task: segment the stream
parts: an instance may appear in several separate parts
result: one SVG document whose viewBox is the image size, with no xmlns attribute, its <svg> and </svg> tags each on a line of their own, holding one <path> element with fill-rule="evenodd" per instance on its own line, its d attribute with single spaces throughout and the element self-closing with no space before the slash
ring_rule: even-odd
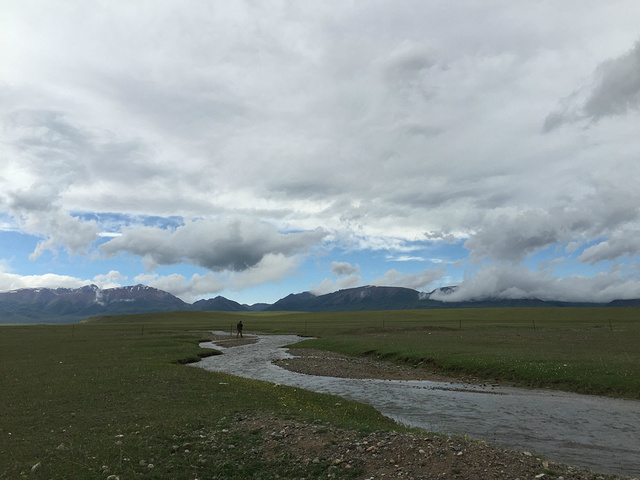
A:
<svg viewBox="0 0 640 480">
<path fill-rule="evenodd" d="M 511 449 L 534 452 L 551 460 L 579 467 L 586 467 L 596 472 L 640 477 L 640 401 L 566 393 L 550 390 L 535 390 L 457 383 L 336 378 L 307 375 L 289 371 L 273 364 L 272 360 L 292 357 L 281 347 L 304 340 L 297 335 L 260 335 L 256 343 L 226 349 L 208 342 L 202 343 L 201 347 L 221 350 L 224 354 L 205 358 L 193 365 L 209 370 L 306 389 L 311 391 L 336 395 L 370 405 L 401 424 L 443 434 L 462 435 Z"/>
</svg>

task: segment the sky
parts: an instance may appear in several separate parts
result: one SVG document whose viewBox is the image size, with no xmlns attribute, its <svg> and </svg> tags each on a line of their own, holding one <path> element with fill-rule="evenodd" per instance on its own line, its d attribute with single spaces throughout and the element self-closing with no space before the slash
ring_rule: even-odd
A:
<svg viewBox="0 0 640 480">
<path fill-rule="evenodd" d="M 566 0 L 525 2 L 491 0 L 243 1 L 205 2 L 198 0 L 84 1 L 0 0 L 0 291 L 39 287 L 75 288 L 93 283 L 103 288 L 142 284 L 165 290 L 188 302 L 219 295 L 243 303 L 273 302 L 291 293 L 309 291 L 318 294 L 364 285 L 403 286 L 426 292 L 453 284 L 459 288 L 445 300 L 467 300 L 487 297 L 600 302 L 640 297 L 640 14 L 637 1 Z"/>
</svg>

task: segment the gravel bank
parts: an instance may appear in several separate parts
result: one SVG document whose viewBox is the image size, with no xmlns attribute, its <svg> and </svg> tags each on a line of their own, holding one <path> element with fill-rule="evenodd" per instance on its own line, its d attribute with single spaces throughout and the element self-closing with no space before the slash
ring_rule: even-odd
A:
<svg viewBox="0 0 640 480">
<path fill-rule="evenodd" d="M 394 364 L 389 362 L 379 361 L 367 358 L 355 357 L 320 350 L 299 348 L 301 349 L 287 349 L 294 358 L 280 360 L 273 362 L 278 365 L 289 370 L 310 375 L 326 376 L 342 378 L 359 378 L 397 380 L 411 380 L 454 381 L 454 379 L 436 374 L 422 368 L 414 368 Z"/>
<path fill-rule="evenodd" d="M 589 471 L 547 461 L 528 452 L 520 453 L 498 448 L 479 442 L 428 434 L 402 434 L 393 432 L 379 431 L 364 435 L 356 431 L 344 430 L 331 426 L 305 423 L 266 416 L 240 416 L 229 431 L 230 436 L 236 429 L 261 435 L 262 445 L 259 451 L 252 452 L 270 460 L 284 454 L 301 466 L 312 464 L 320 468 L 323 474 L 307 478 L 351 478 L 360 480 L 387 479 L 440 480 L 503 480 L 507 479 L 582 480 L 599 480 L 619 478 L 600 475 Z"/>
</svg>

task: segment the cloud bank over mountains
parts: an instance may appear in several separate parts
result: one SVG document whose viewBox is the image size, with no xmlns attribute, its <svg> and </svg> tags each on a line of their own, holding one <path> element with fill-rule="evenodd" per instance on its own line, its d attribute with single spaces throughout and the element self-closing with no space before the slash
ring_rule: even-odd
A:
<svg viewBox="0 0 640 480">
<path fill-rule="evenodd" d="M 142 282 L 192 301 L 219 293 L 248 301 L 272 301 L 292 291 L 326 292 L 366 284 L 400 286 L 426 291 L 445 285 L 460 285 L 455 296 L 473 298 L 481 295 L 598 301 L 639 297 L 640 167 L 640 13 L 634 1 L 535 3 L 421 2 L 307 3 L 233 1 L 211 6 L 198 2 L 137 2 L 130 6 L 72 1 L 61 4 L 10 1 L 3 3 L 0 70 L 0 290 L 34 286 L 76 286 L 95 283 L 104 288 Z"/>
</svg>

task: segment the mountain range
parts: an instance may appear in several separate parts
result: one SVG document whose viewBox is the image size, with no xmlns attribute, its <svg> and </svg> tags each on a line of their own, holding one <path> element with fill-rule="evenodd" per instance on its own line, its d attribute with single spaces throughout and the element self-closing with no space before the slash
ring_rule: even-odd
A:
<svg viewBox="0 0 640 480">
<path fill-rule="evenodd" d="M 44 288 L 21 289 L 0 293 L 0 324 L 71 323 L 93 316 L 180 311 L 221 311 L 232 312 L 265 311 L 303 311 L 314 312 L 443 308 L 527 307 L 606 306 L 640 306 L 640 300 L 619 300 L 605 304 L 597 303 L 550 302 L 537 299 L 503 299 L 487 298 L 480 300 L 457 302 L 443 301 L 434 299 L 435 292 L 439 298 L 455 291 L 456 287 L 445 287 L 426 293 L 407 288 L 395 287 L 366 286 L 342 290 L 324 295 L 315 295 L 309 292 L 288 295 L 272 304 L 261 304 L 247 305 L 219 296 L 189 304 L 169 293 L 152 287 L 141 285 L 102 289 L 93 284 L 78 289 L 58 288 L 54 289 Z"/>
</svg>

